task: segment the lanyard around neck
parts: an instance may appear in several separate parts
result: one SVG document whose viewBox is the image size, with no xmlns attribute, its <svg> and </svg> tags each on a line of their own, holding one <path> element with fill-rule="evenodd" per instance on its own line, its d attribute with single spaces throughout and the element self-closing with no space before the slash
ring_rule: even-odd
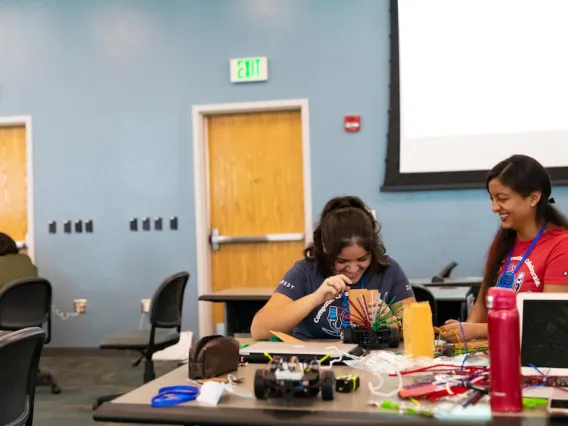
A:
<svg viewBox="0 0 568 426">
<path fill-rule="evenodd" d="M 518 271 L 523 264 L 534 248 L 536 244 L 542 235 L 546 227 L 545 223 L 541 228 L 529 247 L 525 252 L 521 260 L 518 264 L 513 272 L 513 275 L 516 275 Z M 504 274 L 508 272 L 509 264 L 510 264 L 513 252 L 512 248 L 503 271 Z"/>
</svg>

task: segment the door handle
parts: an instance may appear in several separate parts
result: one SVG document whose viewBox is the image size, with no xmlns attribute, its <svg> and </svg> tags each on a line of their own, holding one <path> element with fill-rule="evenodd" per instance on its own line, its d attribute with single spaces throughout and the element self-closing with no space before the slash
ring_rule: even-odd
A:
<svg viewBox="0 0 568 426">
<path fill-rule="evenodd" d="M 275 242 L 304 241 L 304 233 L 292 233 L 270 234 L 261 235 L 241 236 L 224 236 L 220 235 L 218 227 L 211 230 L 210 241 L 212 250 L 217 251 L 220 249 L 220 244 L 247 243 Z"/>
</svg>

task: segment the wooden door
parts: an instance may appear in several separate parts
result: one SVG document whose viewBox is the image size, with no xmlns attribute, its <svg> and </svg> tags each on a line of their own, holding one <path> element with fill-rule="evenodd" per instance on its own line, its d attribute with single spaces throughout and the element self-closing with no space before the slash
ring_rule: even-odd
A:
<svg viewBox="0 0 568 426">
<path fill-rule="evenodd" d="M 16 241 L 24 241 L 28 230 L 27 216 L 26 151 L 26 135 L 24 126 L 0 126 L 0 231 L 9 235 Z"/>
<path fill-rule="evenodd" d="M 243 236 L 305 232 L 301 111 L 278 111 L 211 116 L 207 118 L 210 200 L 210 227 L 219 229 L 219 234 L 225 236 Z M 302 258 L 303 241 L 289 242 L 276 242 L 221 244 L 218 251 L 211 251 L 211 261 L 212 290 L 217 291 L 230 288 L 255 287 L 276 287 L 285 272 L 297 260 Z M 223 322 L 224 314 L 222 304 L 214 304 L 213 323 Z"/>
</svg>

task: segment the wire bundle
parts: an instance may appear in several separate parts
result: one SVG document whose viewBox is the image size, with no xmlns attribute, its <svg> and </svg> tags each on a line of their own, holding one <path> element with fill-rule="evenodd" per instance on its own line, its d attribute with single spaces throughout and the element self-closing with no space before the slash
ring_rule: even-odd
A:
<svg viewBox="0 0 568 426">
<path fill-rule="evenodd" d="M 373 331 L 377 331 L 381 329 L 386 328 L 395 323 L 401 323 L 402 312 L 403 306 L 402 302 L 398 302 L 394 303 L 395 297 L 394 297 L 387 303 L 382 303 L 378 311 L 376 312 L 374 320 L 371 327 Z"/>
<path fill-rule="evenodd" d="M 359 296 L 355 301 L 348 297 L 348 307 L 347 312 L 341 314 L 342 318 L 350 322 L 352 326 L 364 329 L 376 331 L 389 327 L 391 324 L 401 322 L 400 315 L 402 308 L 402 302 L 394 303 L 395 297 L 391 298 L 389 302 L 382 301 L 379 294 L 375 301 L 373 292 L 372 297 L 369 304 L 364 295 Z"/>
</svg>

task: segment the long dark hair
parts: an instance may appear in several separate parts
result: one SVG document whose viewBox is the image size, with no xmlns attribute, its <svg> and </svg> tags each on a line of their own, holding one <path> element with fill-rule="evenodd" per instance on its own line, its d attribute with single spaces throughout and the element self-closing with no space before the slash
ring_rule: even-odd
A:
<svg viewBox="0 0 568 426">
<path fill-rule="evenodd" d="M 489 182 L 497 177 L 503 185 L 510 188 L 524 197 L 528 197 L 532 192 L 541 192 L 541 197 L 536 207 L 536 219 L 539 225 L 549 224 L 568 229 L 568 219 L 551 204 L 555 201 L 549 198 L 551 194 L 551 183 L 550 178 L 546 170 L 538 161 L 531 157 L 523 155 L 513 155 L 495 166 L 490 172 L 486 181 L 486 187 L 489 191 Z M 516 236 L 516 230 L 500 228 L 496 233 L 488 253 L 484 274 L 482 294 L 490 287 L 495 286 L 498 278 L 498 273 L 502 263 L 515 244 Z"/>
<path fill-rule="evenodd" d="M 327 202 L 321 214 L 320 220 L 313 233 L 313 240 L 304 251 L 304 256 L 309 259 L 314 259 L 321 274 L 325 277 L 333 275 L 333 266 L 336 258 L 344 248 L 356 243 L 370 253 L 371 261 L 368 271 L 372 274 L 389 267 L 385 257 L 386 250 L 380 238 L 380 226 L 367 206 L 360 198 L 353 196 L 343 196 L 334 198 Z"/>
<path fill-rule="evenodd" d="M 19 250 L 18 250 L 16 242 L 9 236 L 7 234 L 0 232 L 0 256 L 2 256 L 12 254 L 18 254 Z"/>
</svg>

